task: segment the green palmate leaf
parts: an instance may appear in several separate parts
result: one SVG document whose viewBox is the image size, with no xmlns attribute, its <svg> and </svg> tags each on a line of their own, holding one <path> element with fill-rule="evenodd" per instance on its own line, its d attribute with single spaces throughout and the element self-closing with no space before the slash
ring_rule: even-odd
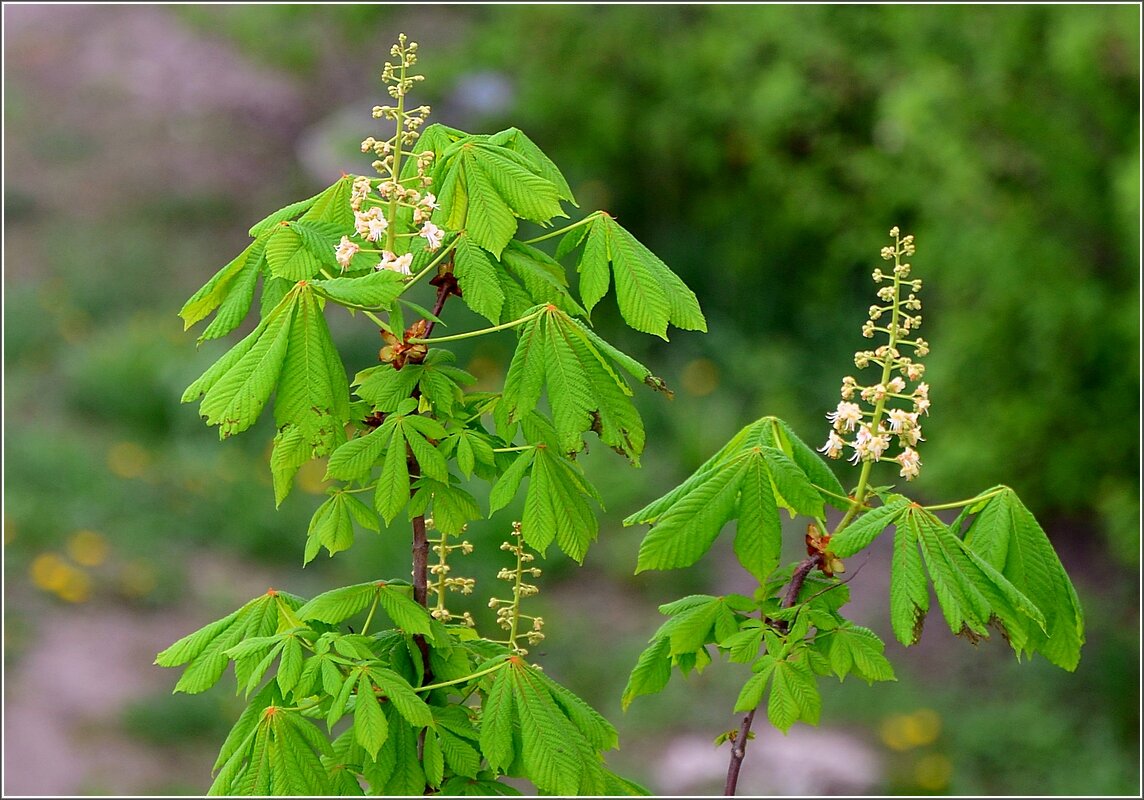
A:
<svg viewBox="0 0 1144 800">
<path fill-rule="evenodd" d="M 185 331 L 217 309 L 217 316 L 200 337 L 200 341 L 219 337 L 232 331 L 248 313 L 252 300 L 257 278 L 264 260 L 265 241 L 259 240 L 252 243 L 238 256 L 217 273 L 185 303 L 179 314 L 184 320 Z"/>
<path fill-rule="evenodd" d="M 823 515 L 824 510 L 822 497 L 810 482 L 807 476 L 796 463 L 780 450 L 774 447 L 762 447 L 760 450 L 777 493 L 781 506 L 790 510 L 792 517 L 797 513 L 817 518 Z"/>
<path fill-rule="evenodd" d="M 438 742 L 442 753 L 445 765 L 456 775 L 475 779 L 480 771 L 481 763 L 481 757 L 479 752 L 469 741 L 454 734 L 444 728 L 438 728 L 434 735 Z"/>
<path fill-rule="evenodd" d="M 523 317 L 524 310 L 537 304 L 551 304 L 571 315 L 587 315 L 586 310 L 570 295 L 565 269 L 545 252 L 534 247 L 512 239 L 500 255 L 500 273 L 501 287 L 506 297 L 506 303 L 502 311 L 502 321 Z"/>
<path fill-rule="evenodd" d="M 508 770 L 514 759 L 514 739 L 513 735 L 515 712 L 513 694 L 509 669 L 505 668 L 495 673 L 482 706 L 480 732 L 480 748 L 491 769 L 499 771 Z"/>
<path fill-rule="evenodd" d="M 250 701 L 232 728 L 220 749 L 219 754 L 212 768 L 212 772 L 216 773 L 231 761 L 232 756 L 251 744 L 255 729 L 263 711 L 267 706 L 283 702 L 283 698 L 275 682 L 270 682 L 265 685 Z M 241 765 L 241 759 L 230 768 L 234 773 Z"/>
<path fill-rule="evenodd" d="M 300 287 L 289 331 L 289 340 L 278 385 L 274 409 L 275 419 L 280 429 L 290 428 L 294 439 L 292 450 L 299 455 L 289 459 L 288 464 L 293 467 L 299 457 L 318 458 L 329 455 L 333 449 L 345 441 L 345 425 L 349 418 L 349 389 L 344 367 L 333 343 L 318 299 L 312 292 Z M 277 501 L 281 502 L 285 492 L 279 491 Z"/>
<path fill-rule="evenodd" d="M 606 213 L 601 212 L 587 225 L 588 231 L 569 241 L 584 244 L 577 270 L 580 274 L 580 291 L 585 307 L 590 311 L 606 293 L 614 275 L 618 304 L 623 318 L 632 328 L 667 339 L 666 330 L 669 323 L 681 329 L 706 331 L 706 323 L 694 294 L 669 268 Z M 570 251 L 571 245 L 565 246 L 562 242 L 561 251 Z"/>
<path fill-rule="evenodd" d="M 543 672 L 533 669 L 529 673 L 550 695 L 562 712 L 576 727 L 594 749 L 599 751 L 612 749 L 618 747 L 618 735 L 614 727 L 601 715 L 587 703 L 568 689 L 550 678 Z"/>
<path fill-rule="evenodd" d="M 733 710 L 737 713 L 750 711 L 759 706 L 765 694 L 767 685 L 774 672 L 776 660 L 769 654 L 764 654 L 755 665 L 753 673 L 744 684 L 737 699 Z"/>
<path fill-rule="evenodd" d="M 513 738 L 515 754 L 529 777 L 541 792 L 561 794 L 567 796 L 578 794 L 598 794 L 604 791 L 606 780 L 597 742 L 610 743 L 614 741 L 614 731 L 589 707 L 565 689 L 555 684 L 535 668 L 514 657 L 500 673 L 508 673 L 505 679 L 513 697 L 512 703 L 519 726 L 519 739 Z"/>
<path fill-rule="evenodd" d="M 630 675 L 622 696 L 622 707 L 625 711 L 634 698 L 641 695 L 658 693 L 667 686 L 671 673 L 670 639 L 654 637 L 648 648 L 643 651 Z"/>
<path fill-rule="evenodd" d="M 539 147 L 520 130 L 514 127 L 488 137 L 490 143 L 506 147 L 524 157 L 531 171 L 555 185 L 559 198 L 578 206 L 565 179 L 555 164 L 541 151 Z"/>
<path fill-rule="evenodd" d="M 781 420 L 767 416 L 749 424 L 743 428 L 681 484 L 666 494 L 624 520 L 625 526 L 640 523 L 654 523 L 679 500 L 701 485 L 732 462 L 747 454 L 762 455 L 761 447 L 780 448 L 782 444 L 776 433 L 780 428 Z"/>
<path fill-rule="evenodd" d="M 367 671 L 369 678 L 384 694 L 388 700 L 409 725 L 416 727 L 425 727 L 433 724 L 432 711 L 421 697 L 417 695 L 411 685 L 396 672 L 382 667 L 370 666 Z"/>
<path fill-rule="evenodd" d="M 342 491 L 335 493 L 318 507 L 310 521 L 304 559 L 305 564 L 315 557 L 320 547 L 325 546 L 330 556 L 347 549 L 352 545 L 354 536 L 354 521 L 370 530 L 378 531 L 379 527 L 376 512 L 352 495 Z"/>
<path fill-rule="evenodd" d="M 446 229 L 468 232 L 473 242 L 498 257 L 517 230 L 517 217 L 545 223 L 555 216 L 564 216 L 559 201 L 559 190 L 549 181 L 531 171 L 525 158 L 509 149 L 492 144 L 477 137 L 469 137 L 450 146 L 442 155 L 437 171 L 438 198 Z"/>
<path fill-rule="evenodd" d="M 776 445 L 792 458 L 813 484 L 821 490 L 825 490 L 823 497 L 825 501 L 839 508 L 846 508 L 846 501 L 839 499 L 847 495 L 838 479 L 816 451 L 799 438 L 786 422 L 780 419 L 771 417 L 772 423 L 780 431 Z"/>
<path fill-rule="evenodd" d="M 484 516 L 474 497 L 466 491 L 455 484 L 456 480 L 455 476 L 449 475 L 449 482 L 437 481 L 430 477 L 423 477 L 414 484 L 416 492 L 409 504 L 408 514 L 411 518 L 416 515 L 424 513 L 432 502 L 432 514 L 437 530 L 449 535 L 460 535 L 468 523 Z"/>
<path fill-rule="evenodd" d="M 252 728 L 223 764 L 208 795 L 291 795 L 318 796 L 331 793 L 331 782 L 321 759 L 332 752 L 329 742 L 299 712 L 273 705 L 264 707 Z"/>
<path fill-rule="evenodd" d="M 524 540 L 534 549 L 543 554 L 553 539 L 564 553 L 581 563 L 590 544 L 598 536 L 598 521 L 589 504 L 589 499 L 601 503 L 598 493 L 586 480 L 576 464 L 541 445 L 523 455 L 517 463 L 524 461 L 526 456 L 531 462 L 531 478 L 525 501 L 521 525 Z"/>
<path fill-rule="evenodd" d="M 704 481 L 695 486 L 658 517 L 658 521 L 641 543 L 637 564 L 637 572 L 649 569 L 667 569 L 689 566 L 697 561 L 709 548 L 725 524 L 735 516 L 740 483 L 751 466 L 751 459 L 744 455 L 707 474 Z"/>
<path fill-rule="evenodd" d="M 828 634 L 820 635 L 817 639 L 824 642 L 830 670 L 841 680 L 851 672 L 871 684 L 875 681 L 896 680 L 892 667 L 883 654 L 884 644 L 872 630 L 847 623 L 831 629 Z"/>
<path fill-rule="evenodd" d="M 354 226 L 354 216 L 350 200 L 354 176 L 344 175 L 333 184 L 314 198 L 310 206 L 299 218 L 301 222 L 325 223 L 348 232 Z"/>
<path fill-rule="evenodd" d="M 656 637 L 667 638 L 670 644 L 669 655 L 676 656 L 693 653 L 703 649 L 706 644 L 720 641 L 733 635 L 739 628 L 738 618 L 725 597 L 695 595 L 660 607 L 661 612 L 673 616 L 656 632 Z"/>
<path fill-rule="evenodd" d="M 515 459 L 510 467 L 504 471 L 493 486 L 490 492 L 490 515 L 503 508 L 509 504 L 515 496 L 536 455 L 536 448 L 533 447 L 522 451 Z"/>
<path fill-rule="evenodd" d="M 560 714 L 549 696 L 530 679 L 531 675 L 509 668 L 516 680 L 514 686 L 515 702 L 521 725 L 521 753 L 524 766 L 532 780 L 540 790 L 566 796 L 573 796 L 579 793 L 583 768 L 587 766 L 575 747 L 575 737 L 569 737 L 574 730 Z"/>
<path fill-rule="evenodd" d="M 271 275 L 291 281 L 306 280 L 313 277 L 324 267 L 341 270 L 333 255 L 342 232 L 337 226 L 329 222 L 281 222 L 269 233 L 266 242 L 266 262 Z"/>
<path fill-rule="evenodd" d="M 340 277 L 324 280 L 314 280 L 309 283 L 318 295 L 341 305 L 351 308 L 371 310 L 389 310 L 395 301 L 405 288 L 405 282 L 403 276 L 391 270 L 378 270 L 359 277 Z"/>
<path fill-rule="evenodd" d="M 918 640 L 929 606 L 930 599 L 925 573 L 922 566 L 917 533 L 914 527 L 899 519 L 896 523 L 891 564 L 890 589 L 890 609 L 891 625 L 897 639 L 904 645 L 909 646 Z"/>
<path fill-rule="evenodd" d="M 290 324 L 293 313 L 293 298 L 287 297 L 250 333 L 184 391 L 182 402 L 190 402 L 201 397 L 200 414 L 208 423 L 220 425 L 220 436 L 225 437 L 249 428 L 259 416 L 278 380 L 288 347 Z"/>
<path fill-rule="evenodd" d="M 1009 581 L 1044 614 L 1044 631 L 1030 628 L 1024 650 L 1030 654 L 1038 651 L 1054 664 L 1069 670 L 1076 669 L 1084 639 L 1083 613 L 1075 590 L 1043 530 L 1011 489 L 1005 487 L 978 512 L 965 536 L 965 545 Z"/>
<path fill-rule="evenodd" d="M 603 442 L 637 461 L 644 444 L 644 432 L 642 422 L 631 401 L 631 390 L 578 324 L 562 311 L 552 305 L 541 308 L 537 316 L 520 327 L 520 340 L 506 376 L 503 400 L 511 422 L 519 421 L 535 409 L 543 388 L 547 388 L 547 394 L 561 448 L 568 452 L 581 450 L 581 435 L 588 430 L 596 431 Z"/>
<path fill-rule="evenodd" d="M 163 667 L 187 666 L 173 691 L 191 693 L 202 692 L 214 685 L 222 675 L 230 659 L 226 651 L 245 639 L 273 635 L 279 628 L 280 606 L 292 611 L 302 606 L 302 599 L 290 594 L 273 589 L 247 603 L 240 609 L 179 640 L 157 655 L 155 663 Z"/>
<path fill-rule="evenodd" d="M 490 254 L 474 243 L 468 235 L 463 234 L 458 237 L 454 253 L 453 272 L 462 291 L 462 298 L 471 309 L 496 324 L 502 321 L 501 313 L 505 300 L 505 293 L 501 286 L 501 280 L 496 259 Z"/>
<path fill-rule="evenodd" d="M 317 301 L 310 287 L 298 283 L 260 323 L 252 333 L 225 355 L 187 389 L 183 396 L 184 403 L 201 397 L 200 413 L 208 423 L 220 425 L 220 436 L 225 437 L 244 430 L 254 423 L 277 385 L 275 417 L 279 427 L 293 425 L 313 456 L 326 455 L 344 435 L 343 426 L 349 415 L 348 382 Z"/>
<path fill-rule="evenodd" d="M 767 469 L 768 463 L 763 459 L 754 458 L 748 460 L 747 468 L 739 483 L 740 494 L 739 517 L 734 544 L 734 551 L 740 563 L 761 583 L 778 566 L 781 554 L 781 523 L 769 473 Z"/>
<path fill-rule="evenodd" d="M 307 199 L 289 205 L 269 215 L 254 225 L 249 230 L 249 235 L 253 238 L 259 237 L 284 221 L 294 220 L 312 207 L 321 195 L 319 194 Z"/>
<path fill-rule="evenodd" d="M 741 563 L 762 582 L 777 564 L 781 531 L 777 509 L 779 505 L 818 517 L 823 509 L 821 496 L 796 462 L 774 446 L 779 440 L 774 418 L 763 418 L 742 430 L 723 448 L 677 488 L 625 520 L 625 525 L 641 522 L 653 522 L 653 527 L 641 545 L 637 571 L 688 566 L 698 560 L 709 548 L 725 524 L 737 516 L 739 524 L 735 547 Z"/>
<path fill-rule="evenodd" d="M 357 680 L 356 701 L 354 715 L 354 728 L 356 740 L 372 758 L 376 758 L 377 753 L 388 737 L 388 723 L 367 673 L 362 671 Z"/>
<path fill-rule="evenodd" d="M 903 524 L 909 526 L 922 547 L 923 558 L 943 614 L 955 634 L 967 633 L 972 636 L 987 636 L 987 625 L 991 611 L 988 600 L 983 594 L 980 586 L 969 573 L 972 568 L 969 558 L 959 549 L 955 540 L 942 523 L 923 512 L 911 508 L 904 517 Z"/>
<path fill-rule="evenodd" d="M 909 519 L 916 529 L 922 545 L 922 553 L 944 615 L 955 633 L 965 633 L 971 637 L 987 635 L 987 626 L 992 623 L 1000 627 L 1019 656 L 1024 649 L 1033 631 L 1044 631 L 1045 619 L 1043 613 L 999 572 L 974 554 L 939 520 L 931 514 L 920 509 L 910 509 Z"/>
<path fill-rule="evenodd" d="M 864 549 L 884 530 L 898 521 L 910 504 L 907 498 L 897 496 L 885 505 L 865 513 L 839 532 L 830 538 L 830 551 L 841 558 L 846 558 Z"/>
<path fill-rule="evenodd" d="M 425 792 L 426 778 L 420 757 L 418 742 L 419 732 L 405 723 L 388 704 L 385 709 L 389 721 L 390 735 L 385 747 L 392 750 L 393 769 L 380 794 L 416 796 Z M 371 790 L 377 783 L 371 780 Z"/>
<path fill-rule="evenodd" d="M 456 407 L 463 399 L 463 387 L 475 383 L 476 378 L 466 371 L 453 366 L 456 357 L 450 350 L 430 349 L 422 364 L 406 364 L 399 370 L 387 364 L 369 368 L 358 373 L 354 382 L 358 387 L 357 394 L 380 411 L 391 412 L 407 401 L 415 390 L 428 402 L 445 414 L 452 414 Z"/>
<path fill-rule="evenodd" d="M 427 611 L 407 597 L 408 585 L 378 581 L 338 588 L 318 595 L 297 609 L 296 614 L 301 620 L 316 620 L 332 624 L 338 624 L 354 616 L 376 602 L 400 628 L 411 633 L 430 634 L 431 628 Z"/>
<path fill-rule="evenodd" d="M 812 725 L 817 725 L 820 717 L 821 707 L 821 698 L 816 685 L 815 677 L 805 657 L 792 656 L 786 659 L 774 661 L 768 708 L 768 717 L 774 726 L 785 733 L 795 722 L 800 720 Z"/>
</svg>

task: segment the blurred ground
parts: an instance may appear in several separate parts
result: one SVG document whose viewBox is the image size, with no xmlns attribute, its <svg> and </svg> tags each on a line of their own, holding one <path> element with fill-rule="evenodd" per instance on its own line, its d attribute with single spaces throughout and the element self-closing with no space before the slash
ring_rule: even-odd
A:
<svg viewBox="0 0 1144 800">
<path fill-rule="evenodd" d="M 274 584 L 305 595 L 337 581 L 361 580 L 380 564 L 403 564 L 404 544 L 385 536 L 360 539 L 352 559 L 321 560 L 299 571 L 302 535 L 322 488 L 319 474 L 300 475 L 299 490 L 275 513 L 257 429 L 247 441 L 219 442 L 177 398 L 219 348 L 198 352 L 174 315 L 184 298 L 242 245 L 248 223 L 353 167 L 356 141 L 368 128 L 373 76 L 395 31 L 405 29 L 441 60 L 434 118 L 465 128 L 511 112 L 543 69 L 509 80 L 491 50 L 516 51 L 525 66 L 538 38 L 470 41 L 496 14 L 439 7 L 333 11 L 280 6 L 261 30 L 254 8 L 5 5 L 5 40 L 5 777 L 5 794 L 193 794 L 205 791 L 214 754 L 240 705 L 227 688 L 198 697 L 169 696 L 176 676 L 151 665 L 156 650 Z M 1078 673 L 1069 676 L 1042 663 L 1015 665 L 998 641 L 973 649 L 932 618 L 917 648 L 887 647 L 900 683 L 870 688 L 852 683 L 826 688 L 822 727 L 760 732 L 744 768 L 743 793 L 1131 794 L 1139 788 L 1139 615 L 1135 549 L 1078 512 L 1054 514 L 1046 523 L 1089 613 L 1089 641 Z M 662 793 L 709 793 L 721 787 L 726 755 L 709 742 L 736 721 L 728 712 L 743 674 L 725 663 L 620 713 L 618 696 L 641 643 L 658 625 L 655 606 L 691 591 L 731 592 L 745 588 L 724 547 L 693 575 L 630 575 L 639 532 L 620 529 L 620 518 L 686 474 L 731 432 L 763 411 L 788 415 L 790 388 L 834 384 L 845 360 L 810 378 L 799 360 L 807 351 L 839 349 L 811 337 L 763 339 L 754 321 L 733 320 L 728 287 L 712 286 L 712 346 L 686 335 L 673 336 L 673 350 L 633 350 L 680 388 L 673 406 L 643 397 L 653 450 L 639 473 L 593 451 L 586 466 L 607 487 L 600 542 L 581 570 L 553 562 L 541 599 L 551 628 L 544 664 L 618 724 L 623 748 L 610 763 Z M 852 583 L 854 618 L 887 636 L 885 548 L 879 543 Z M 579 197 L 619 203 L 638 221 L 641 208 L 619 182 L 624 161 L 609 167 L 577 153 L 568 172 Z M 1109 469 L 1104 503 L 1128 529 L 1139 512 L 1131 482 Z M 710 271 L 700 245 L 666 239 L 689 283 Z M 487 524 L 473 572 L 491 581 L 498 524 Z M 611 118 L 657 106 L 656 91 L 639 91 L 642 74 Z M 865 303 L 846 289 L 829 312 L 854 330 Z M 535 30 L 552 39 L 584 22 L 573 9 Z M 558 164 L 575 143 L 567 136 L 538 140 Z M 463 354 L 477 373 L 504 357 L 494 349 Z M 965 294 L 950 294 L 942 313 L 975 315 Z M 667 132 L 635 126 L 606 136 L 668 138 Z M 1123 265 L 1105 252 L 1107 274 L 1123 276 Z M 1015 426 L 1032 441 L 1043 434 L 1030 422 Z M 1100 407 L 1112 420 L 1131 398 Z M 558 81 L 547 92 L 573 91 L 572 82 Z M 734 300 L 756 296 L 749 281 Z M 350 357 L 371 359 L 369 342 Z M 760 293 L 758 319 L 772 313 Z M 591 130 L 605 114 L 579 121 Z M 351 25 L 370 34 L 349 40 Z M 637 153 L 632 169 L 649 168 Z"/>
</svg>

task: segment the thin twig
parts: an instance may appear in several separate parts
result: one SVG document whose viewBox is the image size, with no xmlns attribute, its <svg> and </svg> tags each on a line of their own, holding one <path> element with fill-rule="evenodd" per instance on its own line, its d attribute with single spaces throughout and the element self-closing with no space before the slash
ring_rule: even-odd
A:
<svg viewBox="0 0 1144 800">
<path fill-rule="evenodd" d="M 736 794 L 739 775 L 745 755 L 747 742 L 757 709 L 757 707 L 746 714 L 743 720 L 738 733 L 732 745 L 730 761 L 724 791 L 724 796 L 732 796 Z M 821 564 L 821 554 L 815 554 L 800 562 L 793 573 L 785 595 L 780 607 L 789 608 L 797 604 L 798 596 L 810 572 Z M 778 624 L 785 626 L 785 621 Z"/>
</svg>

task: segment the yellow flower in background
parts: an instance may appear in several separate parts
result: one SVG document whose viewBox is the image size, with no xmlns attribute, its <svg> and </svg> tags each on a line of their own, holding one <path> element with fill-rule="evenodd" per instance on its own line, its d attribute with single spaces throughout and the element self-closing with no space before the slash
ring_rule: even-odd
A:
<svg viewBox="0 0 1144 800">
<path fill-rule="evenodd" d="M 880 733 L 884 744 L 891 749 L 900 752 L 934 743 L 939 737 L 941 730 L 941 718 L 933 709 L 923 708 L 909 714 L 895 714 L 887 716 L 881 724 Z"/>
<path fill-rule="evenodd" d="M 76 563 L 88 567 L 96 567 L 105 562 L 110 551 L 110 544 L 104 536 L 94 531 L 84 529 L 74 533 L 67 543 L 67 552 Z"/>
<path fill-rule="evenodd" d="M 48 591 L 55 591 L 66 583 L 68 571 L 72 569 L 60 556 L 54 553 L 43 553 L 35 557 L 30 566 L 29 573 L 33 582 L 37 587 Z"/>
<path fill-rule="evenodd" d="M 150 470 L 153 460 L 152 454 L 140 445 L 129 441 L 115 443 L 108 451 L 106 461 L 111 472 L 118 477 L 127 479 L 144 477 Z"/>
<path fill-rule="evenodd" d="M 918 786 L 923 789 L 936 792 L 948 787 L 952 774 L 953 768 L 952 763 L 948 757 L 942 754 L 931 753 L 923 756 L 919 759 L 914 768 L 914 779 Z"/>
<path fill-rule="evenodd" d="M 83 571 L 70 567 L 68 577 L 65 584 L 55 591 L 56 595 L 67 602 L 76 603 L 86 602 L 91 598 L 92 584 L 91 578 Z"/>
<path fill-rule="evenodd" d="M 66 601 L 76 603 L 86 602 L 91 597 L 92 583 L 91 578 L 84 571 L 69 564 L 56 553 L 42 553 L 35 558 L 30 565 L 29 572 L 33 582 L 40 589 L 51 592 Z"/>
</svg>

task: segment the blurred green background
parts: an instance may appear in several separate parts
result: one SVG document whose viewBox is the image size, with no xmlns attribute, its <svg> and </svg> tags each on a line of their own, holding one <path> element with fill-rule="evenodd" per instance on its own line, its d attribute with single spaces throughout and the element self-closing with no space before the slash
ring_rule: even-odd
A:
<svg viewBox="0 0 1144 800">
<path fill-rule="evenodd" d="M 177 674 L 149 666 L 157 650 L 274 584 L 299 593 L 407 571 L 405 533 L 361 534 L 352 554 L 300 567 L 306 524 L 322 493 L 321 467 L 303 470 L 295 493 L 275 511 L 266 460 L 269 425 L 220 444 L 178 395 L 227 344 L 196 346 L 175 315 L 183 300 L 245 244 L 247 227 L 270 211 L 325 187 L 343 170 L 365 171 L 356 142 L 375 131 L 368 110 L 381 99 L 376 74 L 399 30 L 422 44 L 423 95 L 436 121 L 478 133 L 518 125 L 564 170 L 585 212 L 605 207 L 693 286 L 709 318 L 710 334 L 675 333 L 669 345 L 627 331 L 608 302 L 596 313 L 597 328 L 676 387 L 675 401 L 640 396 L 650 442 L 640 471 L 596 447 L 585 459 L 606 498 L 600 541 L 582 568 L 552 559 L 539 601 L 550 631 L 541 662 L 618 724 L 622 746 L 610 763 L 662 793 L 717 792 L 728 755 L 709 742 L 737 721 L 729 712 L 744 670 L 724 663 L 620 713 L 619 694 L 636 655 L 659 622 L 654 606 L 691 591 L 740 591 L 750 584 L 721 547 L 691 573 L 631 576 L 641 531 L 622 529 L 620 519 L 685 476 L 740 426 L 768 412 L 784 417 L 809 441 L 824 439 L 841 375 L 851 373 L 885 230 L 896 224 L 917 237 L 933 403 L 916 493 L 931 502 L 959 498 L 1004 481 L 1036 511 L 1078 587 L 1090 627 L 1080 669 L 1068 675 L 1039 660 L 1018 666 L 999 640 L 971 648 L 933 617 L 918 647 L 887 646 L 900 682 L 827 686 L 821 728 L 759 732 L 740 783 L 745 793 L 1130 794 L 1139 793 L 1139 387 L 1140 243 L 1139 8 L 1135 6 L 85 6 L 5 5 L 4 457 L 6 794 L 205 792 L 212 758 L 240 704 L 225 685 L 201 697 L 169 696 Z M 854 578 L 852 614 L 887 637 L 885 553 L 877 549 Z M 471 527 L 479 549 L 464 566 L 490 593 L 510 515 Z M 352 374 L 377 356 L 369 327 L 340 316 L 334 328 Z M 494 385 L 510 351 L 508 338 L 460 351 L 462 364 Z"/>
</svg>

